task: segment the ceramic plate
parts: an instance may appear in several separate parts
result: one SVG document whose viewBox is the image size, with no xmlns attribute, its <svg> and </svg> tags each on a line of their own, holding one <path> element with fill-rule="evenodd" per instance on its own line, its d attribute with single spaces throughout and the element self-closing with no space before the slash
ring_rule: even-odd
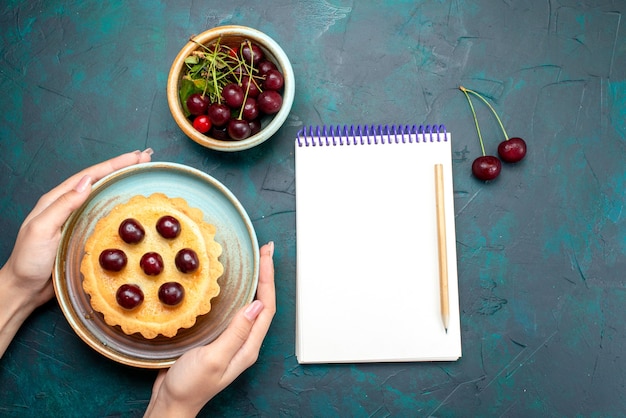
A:
<svg viewBox="0 0 626 418">
<path fill-rule="evenodd" d="M 136 165 L 116 172 L 96 183 L 88 201 L 69 218 L 64 227 L 53 274 L 54 288 L 61 308 L 69 323 L 82 340 L 101 354 L 123 364 L 145 368 L 160 368 L 170 366 L 178 357 L 191 348 L 209 343 L 219 336 L 239 309 L 254 299 L 258 279 L 259 261 L 258 243 L 251 221 L 241 204 L 227 188 L 209 175 L 193 168 L 178 164 L 157 162 Z M 200 317 L 192 328 L 180 330 L 175 337 L 167 338 L 160 336 L 154 339 L 145 339 L 139 334 L 127 335 L 118 327 L 112 327 L 106 324 L 101 314 L 92 310 L 88 295 L 83 291 L 80 265 L 84 250 L 84 244 L 93 231 L 97 221 L 117 205 L 125 202 L 135 195 L 149 195 L 158 191 L 172 197 L 183 197 L 191 207 L 197 207 L 203 211 L 205 221 L 216 226 L 217 230 L 215 240 L 223 246 L 223 252 L 220 258 L 225 270 L 218 282 L 221 288 L 219 296 L 212 300 L 212 309 L 208 314 Z"/>
</svg>

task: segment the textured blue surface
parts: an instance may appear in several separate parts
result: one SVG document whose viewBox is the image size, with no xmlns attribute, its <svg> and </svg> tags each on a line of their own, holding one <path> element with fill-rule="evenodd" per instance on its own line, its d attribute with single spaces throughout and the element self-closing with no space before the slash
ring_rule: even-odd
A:
<svg viewBox="0 0 626 418">
<path fill-rule="evenodd" d="M 623 416 L 626 412 L 626 334 L 622 320 L 626 311 L 626 213 L 626 30 L 622 21 L 626 3 L 617 0 L 401 1 L 286 0 L 282 2 L 24 1 L 13 0 L 0 4 L 0 211 L 3 215 L 0 260 L 8 258 L 19 226 L 40 195 L 80 168 L 132 149 L 155 148 L 154 160 L 188 164 L 206 172 L 229 187 L 249 212 L 261 242 L 276 241 L 278 312 L 256 365 L 205 407 L 206 416 Z M 295 218 L 293 140 L 302 125 L 444 123 L 453 134 L 455 206 L 464 357 L 456 363 L 299 366 L 294 357 L 295 287 Z M 190 35 L 221 24 L 242 24 L 262 30 L 279 42 L 292 61 L 297 81 L 295 103 L 286 124 L 271 140 L 254 149 L 232 155 L 208 151 L 184 137 L 169 114 L 164 88 L 170 63 Z M 32 315 L 0 362 L 0 416 L 140 416 L 147 405 L 155 372 L 121 367 L 94 352 L 74 335 L 54 301 Z M 470 165 L 481 152 L 467 102 L 457 87 L 461 84 L 487 95 L 499 112 L 509 134 L 525 138 L 529 146 L 528 158 L 517 166 L 506 165 L 499 179 L 488 185 L 471 178 Z M 502 136 L 486 106 L 476 105 L 488 152 L 493 154 Z"/>
</svg>

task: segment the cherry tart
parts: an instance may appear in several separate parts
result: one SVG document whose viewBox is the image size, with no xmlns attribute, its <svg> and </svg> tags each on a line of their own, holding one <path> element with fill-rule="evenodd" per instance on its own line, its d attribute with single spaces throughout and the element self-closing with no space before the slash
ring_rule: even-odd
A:
<svg viewBox="0 0 626 418">
<path fill-rule="evenodd" d="M 108 214 L 98 221 L 91 236 L 87 240 L 81 266 L 84 290 L 89 295 L 92 308 L 102 314 L 107 324 L 119 328 L 128 335 L 139 333 L 145 338 L 152 339 L 159 335 L 174 337 L 180 329 L 193 327 L 198 316 L 207 314 L 211 309 L 211 302 L 220 292 L 218 281 L 224 270 L 219 258 L 222 252 L 222 246 L 215 241 L 216 227 L 204 221 L 204 215 L 199 209 L 190 207 L 184 199 L 168 197 L 160 192 L 149 196 L 135 196 L 125 203 L 118 205 Z"/>
</svg>

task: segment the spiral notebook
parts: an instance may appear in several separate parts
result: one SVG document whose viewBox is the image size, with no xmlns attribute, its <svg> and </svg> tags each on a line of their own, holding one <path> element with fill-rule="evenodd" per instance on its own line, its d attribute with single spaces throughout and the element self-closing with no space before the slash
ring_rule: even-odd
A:
<svg viewBox="0 0 626 418">
<path fill-rule="evenodd" d="M 454 219 L 451 153 L 451 137 L 443 125 L 430 126 L 365 126 L 307 127 L 299 132 L 295 142 L 297 259 L 296 298 L 296 355 L 299 363 L 333 363 L 431 361 L 453 361 L 461 357 L 461 341 Z M 446 332 L 441 313 L 442 290 L 439 273 L 439 255 L 434 167 L 437 163 L 443 165 L 443 194 L 445 221 L 445 249 L 447 254 L 449 319 Z"/>
</svg>

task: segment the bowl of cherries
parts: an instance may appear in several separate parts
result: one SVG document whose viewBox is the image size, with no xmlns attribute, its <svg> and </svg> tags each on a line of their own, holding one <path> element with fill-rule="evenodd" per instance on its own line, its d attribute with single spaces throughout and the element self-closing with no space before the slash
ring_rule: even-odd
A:
<svg viewBox="0 0 626 418">
<path fill-rule="evenodd" d="M 171 66 L 167 82 L 167 97 L 170 110 L 176 123 L 188 137 L 199 144 L 211 149 L 223 151 L 238 151 L 251 148 L 269 139 L 285 122 L 294 100 L 295 82 L 292 66 L 283 49 L 269 36 L 253 28 L 232 25 L 213 28 L 191 38 L 178 54 Z"/>
</svg>

